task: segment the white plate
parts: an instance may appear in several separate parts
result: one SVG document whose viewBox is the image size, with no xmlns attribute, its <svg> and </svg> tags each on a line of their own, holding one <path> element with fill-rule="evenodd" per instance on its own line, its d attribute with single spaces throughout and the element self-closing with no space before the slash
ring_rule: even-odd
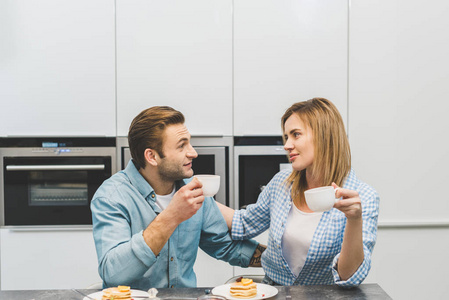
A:
<svg viewBox="0 0 449 300">
<path fill-rule="evenodd" d="M 131 289 L 131 297 L 136 296 L 149 296 L 149 295 L 146 291 L 138 290 Z M 95 299 L 100 300 L 101 300 L 103 295 L 103 291 L 100 291 L 87 295 Z M 89 298 L 85 297 L 84 296 L 83 300 L 90 300 Z"/>
<path fill-rule="evenodd" d="M 255 297 L 251 298 L 247 298 L 247 299 L 256 300 L 268 298 L 275 296 L 278 292 L 277 288 L 274 287 L 269 285 L 257 283 L 257 293 Z M 230 288 L 231 284 L 226 284 L 224 285 L 219 286 L 215 287 L 212 291 L 212 294 L 222 296 L 228 299 L 237 300 L 242 300 L 242 298 L 236 298 L 231 296 L 230 293 Z"/>
</svg>

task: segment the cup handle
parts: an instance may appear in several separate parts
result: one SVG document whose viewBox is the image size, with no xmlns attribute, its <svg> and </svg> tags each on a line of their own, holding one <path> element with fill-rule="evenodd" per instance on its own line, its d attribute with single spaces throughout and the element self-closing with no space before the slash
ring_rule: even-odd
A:
<svg viewBox="0 0 449 300">
<path fill-rule="evenodd" d="M 334 189 L 334 193 L 336 194 L 336 192 L 341 188 L 338 187 Z M 335 199 L 335 203 L 337 203 L 341 198 L 342 197 L 338 198 Z"/>
</svg>

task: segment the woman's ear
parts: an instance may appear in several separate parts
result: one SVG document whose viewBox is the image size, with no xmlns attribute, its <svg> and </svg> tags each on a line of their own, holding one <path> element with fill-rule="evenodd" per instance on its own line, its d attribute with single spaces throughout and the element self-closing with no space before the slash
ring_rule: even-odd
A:
<svg viewBox="0 0 449 300">
<path fill-rule="evenodd" d="M 148 148 L 144 151 L 144 156 L 147 163 L 151 166 L 152 166 L 156 167 L 158 164 L 159 157 L 156 151 L 152 149 Z"/>
</svg>

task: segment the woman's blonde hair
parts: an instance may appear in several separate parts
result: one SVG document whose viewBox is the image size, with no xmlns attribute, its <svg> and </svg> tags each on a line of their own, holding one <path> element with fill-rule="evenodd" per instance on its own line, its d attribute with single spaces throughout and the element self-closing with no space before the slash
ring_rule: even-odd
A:
<svg viewBox="0 0 449 300">
<path fill-rule="evenodd" d="M 282 130 L 285 131 L 285 123 L 291 115 L 296 114 L 312 132 L 313 136 L 314 150 L 314 163 L 309 171 L 314 178 L 318 178 L 323 186 L 327 186 L 334 182 L 341 187 L 344 181 L 351 168 L 351 156 L 349 142 L 345 130 L 343 121 L 341 116 L 334 104 L 325 98 L 314 98 L 306 101 L 296 103 L 286 110 L 281 120 Z M 299 171 L 293 170 L 287 181 L 292 184 L 292 198 L 294 202 L 299 204 L 304 201 L 304 192 L 307 188 L 306 173 L 306 169 Z M 286 142 L 284 136 L 284 144 Z"/>
</svg>

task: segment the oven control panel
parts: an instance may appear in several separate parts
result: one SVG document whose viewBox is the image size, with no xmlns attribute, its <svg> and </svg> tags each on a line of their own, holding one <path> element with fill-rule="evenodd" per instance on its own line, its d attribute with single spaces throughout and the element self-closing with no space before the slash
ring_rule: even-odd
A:
<svg viewBox="0 0 449 300">
<path fill-rule="evenodd" d="M 82 153 L 85 151 L 81 148 L 33 148 L 31 151 L 34 153 L 53 153 L 57 154 L 66 153 Z"/>
</svg>

